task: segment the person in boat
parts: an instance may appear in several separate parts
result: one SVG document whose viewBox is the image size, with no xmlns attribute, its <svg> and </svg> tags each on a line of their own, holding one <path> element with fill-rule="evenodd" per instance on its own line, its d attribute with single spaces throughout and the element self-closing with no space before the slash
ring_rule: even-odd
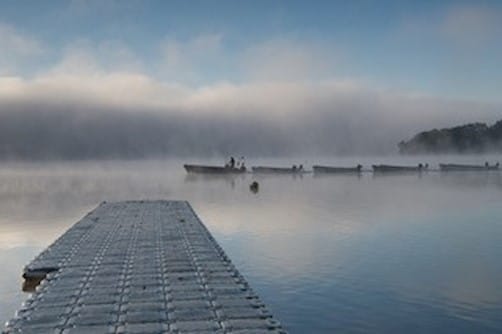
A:
<svg viewBox="0 0 502 334">
<path fill-rule="evenodd" d="M 360 164 L 357 165 L 357 170 L 360 171 L 362 170 L 362 165 Z"/>
<path fill-rule="evenodd" d="M 229 163 L 229 168 L 232 168 L 232 170 L 235 166 L 235 160 L 233 156 L 231 156 Z"/>
<path fill-rule="evenodd" d="M 303 166 L 301 163 L 298 168 L 298 172 L 299 170 L 300 172 L 303 171 Z"/>
<path fill-rule="evenodd" d="M 423 167 L 422 163 L 419 163 L 418 165 L 418 169 L 419 171 L 423 169 Z"/>
<path fill-rule="evenodd" d="M 292 171 L 295 172 L 296 172 L 297 168 L 297 166 L 295 165 L 292 166 Z"/>
</svg>

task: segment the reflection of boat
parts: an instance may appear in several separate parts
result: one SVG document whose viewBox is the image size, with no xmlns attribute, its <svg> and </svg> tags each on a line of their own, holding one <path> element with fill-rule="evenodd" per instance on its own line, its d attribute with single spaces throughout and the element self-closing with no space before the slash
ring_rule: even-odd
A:
<svg viewBox="0 0 502 334">
<path fill-rule="evenodd" d="M 441 172 L 442 171 L 482 171 L 495 170 L 499 170 L 499 163 L 498 163 L 494 165 L 490 165 L 487 163 L 483 165 L 479 165 L 457 164 L 439 164 Z"/>
<path fill-rule="evenodd" d="M 373 171 L 376 172 L 419 172 L 426 171 L 428 168 L 428 164 L 424 165 L 420 164 L 416 166 L 407 166 L 385 165 L 373 165 Z"/>
<path fill-rule="evenodd" d="M 234 182 L 237 180 L 243 179 L 246 177 L 246 173 L 195 173 L 191 172 L 185 174 L 184 181 L 187 182 Z"/>
<path fill-rule="evenodd" d="M 302 169 L 304 168 L 288 167 L 275 167 L 255 166 L 257 167 L 252 167 L 253 174 L 254 173 L 261 173 L 280 174 L 302 174 L 307 172 Z"/>
<path fill-rule="evenodd" d="M 224 167 L 220 166 L 195 165 L 186 164 L 185 163 L 184 167 L 188 173 L 192 173 L 215 174 L 236 174 L 243 173 L 247 172 L 245 167 L 238 168 L 234 168 L 227 166 Z"/>
<path fill-rule="evenodd" d="M 359 165 L 355 166 L 357 167 L 342 167 L 326 166 L 314 165 L 313 168 L 313 172 L 316 173 L 360 173 L 363 166 Z"/>
</svg>

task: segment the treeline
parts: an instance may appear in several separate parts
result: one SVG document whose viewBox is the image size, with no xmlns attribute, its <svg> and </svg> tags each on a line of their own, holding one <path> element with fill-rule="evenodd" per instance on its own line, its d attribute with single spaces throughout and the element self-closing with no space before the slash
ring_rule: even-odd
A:
<svg viewBox="0 0 502 334">
<path fill-rule="evenodd" d="M 502 119 L 491 126 L 484 123 L 475 123 L 449 128 L 439 129 L 435 129 L 428 131 L 420 132 L 411 139 L 407 141 L 401 141 L 398 145 L 400 153 L 407 154 L 434 153 L 465 153 L 502 152 Z"/>
</svg>

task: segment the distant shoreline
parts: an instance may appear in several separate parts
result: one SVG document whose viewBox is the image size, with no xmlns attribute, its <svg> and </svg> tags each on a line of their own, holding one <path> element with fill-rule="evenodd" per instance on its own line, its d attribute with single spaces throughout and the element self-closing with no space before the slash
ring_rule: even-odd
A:
<svg viewBox="0 0 502 334">
<path fill-rule="evenodd" d="M 498 153 L 502 153 L 502 119 L 491 126 L 484 123 L 472 123 L 449 128 L 435 129 L 418 133 L 408 141 L 404 140 L 398 143 L 399 153 L 412 155 L 417 154 L 469 154 Z"/>
</svg>

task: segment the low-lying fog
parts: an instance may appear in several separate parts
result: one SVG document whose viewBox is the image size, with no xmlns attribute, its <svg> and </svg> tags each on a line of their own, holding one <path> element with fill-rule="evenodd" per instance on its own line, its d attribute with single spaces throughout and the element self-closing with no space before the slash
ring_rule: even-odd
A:
<svg viewBox="0 0 502 334">
<path fill-rule="evenodd" d="M 330 154 L 342 155 L 396 153 L 398 141 L 409 138 L 420 131 L 478 121 L 492 123 L 500 118 L 500 110 L 496 104 L 471 102 L 373 89 L 357 83 L 340 81 L 314 83 L 296 82 L 271 82 L 243 84 L 217 84 L 205 87 L 193 88 L 164 84 L 139 75 L 115 74 L 104 74 L 96 77 L 82 76 L 51 76 L 29 80 L 0 78 L 0 159 L 54 159 L 145 158 L 173 156 L 223 156 L 233 154 L 252 156 L 278 156 Z"/>
</svg>

